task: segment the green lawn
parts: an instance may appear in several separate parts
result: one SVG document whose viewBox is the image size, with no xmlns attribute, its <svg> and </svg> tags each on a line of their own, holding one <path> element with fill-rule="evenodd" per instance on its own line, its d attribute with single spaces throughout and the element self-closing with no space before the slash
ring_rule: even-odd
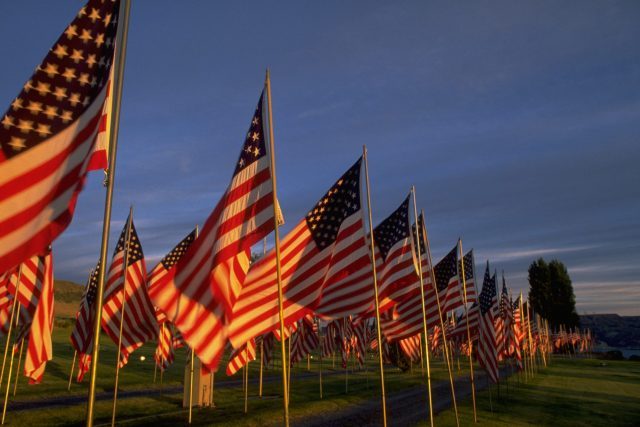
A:
<svg viewBox="0 0 640 427">
<path fill-rule="evenodd" d="M 627 361 L 603 361 L 591 359 L 554 359 L 548 369 L 541 369 L 534 377 L 527 382 L 513 378 L 509 382 L 509 390 L 503 383 L 498 399 L 496 387 L 492 388 L 493 413 L 490 405 L 489 392 L 485 390 L 478 394 L 478 420 L 481 424 L 501 427 L 514 426 L 636 426 L 640 425 L 640 363 Z M 460 404 L 460 417 L 461 425 L 473 425 L 471 400 L 467 399 Z M 434 422 L 439 426 L 455 426 L 455 418 L 452 409 L 440 414 Z"/>
<path fill-rule="evenodd" d="M 345 392 L 345 376 L 337 356 L 335 370 L 331 359 L 323 361 L 323 385 L 324 399 L 320 401 L 318 375 L 320 364 L 317 355 L 311 362 L 311 371 L 307 372 L 306 360 L 293 368 L 291 383 L 291 415 L 293 419 L 322 411 L 332 411 L 350 404 L 365 401 L 379 395 L 378 363 L 375 354 L 369 354 L 366 370 L 348 373 L 348 393 Z M 225 388 L 224 383 L 242 380 L 241 371 L 232 377 L 225 376 L 226 360 L 216 375 L 214 398 L 217 409 L 194 410 L 194 424 L 199 425 L 217 424 L 224 425 L 264 425 L 272 421 L 277 425 L 282 421 L 281 373 L 279 362 L 279 342 L 274 350 L 275 367 L 265 371 L 263 398 L 259 400 L 257 384 L 250 384 L 248 416 L 244 414 L 244 396 L 240 383 Z M 54 360 L 48 363 L 42 385 L 28 385 L 25 377 L 20 377 L 16 396 L 9 400 L 23 402 L 62 396 L 87 396 L 89 373 L 82 384 L 72 383 L 71 391 L 66 391 L 73 353 L 69 340 L 71 328 L 57 327 L 54 331 Z M 187 416 L 182 407 L 182 393 L 164 394 L 118 400 L 117 420 L 121 422 L 130 420 L 132 425 L 166 425 L 181 424 Z M 85 402 L 65 407 L 8 411 L 6 421 L 8 425 L 81 425 L 85 418 Z M 159 376 L 154 386 L 154 367 L 152 356 L 155 346 L 147 343 L 130 357 L 129 364 L 120 371 L 120 391 L 154 388 L 160 389 Z M 112 392 L 115 369 L 116 346 L 102 334 L 97 392 Z M 391 366 L 385 368 L 387 394 L 421 384 L 420 366 L 414 366 L 413 374 L 403 373 Z M 176 361 L 163 376 L 163 389 L 182 386 L 187 356 L 182 348 L 177 352 Z M 96 424 L 110 422 L 112 404 L 109 400 L 96 403 Z M 432 364 L 432 378 L 436 381 L 446 379 L 446 367 L 441 359 Z M 250 364 L 250 380 L 258 379 L 259 365 L 257 361 Z M 146 415 L 154 415 L 155 419 L 139 418 Z M 15 366 L 12 383 L 15 379 Z"/>
</svg>

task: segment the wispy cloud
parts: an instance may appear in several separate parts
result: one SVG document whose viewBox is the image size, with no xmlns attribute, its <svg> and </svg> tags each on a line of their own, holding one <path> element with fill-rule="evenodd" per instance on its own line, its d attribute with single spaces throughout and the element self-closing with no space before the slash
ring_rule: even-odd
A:
<svg viewBox="0 0 640 427">
<path fill-rule="evenodd" d="M 502 262 L 526 258 L 530 259 L 533 258 L 565 253 L 570 253 L 584 251 L 599 247 L 599 245 L 592 244 L 594 245 L 583 245 L 560 247 L 530 248 L 513 248 L 504 250 L 488 251 L 483 251 L 482 255 L 487 257 L 491 261 L 498 262 Z"/>
</svg>

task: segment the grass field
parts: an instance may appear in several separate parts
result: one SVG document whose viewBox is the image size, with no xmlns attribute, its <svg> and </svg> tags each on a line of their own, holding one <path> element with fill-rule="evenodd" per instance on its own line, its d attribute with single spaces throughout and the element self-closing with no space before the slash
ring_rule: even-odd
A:
<svg viewBox="0 0 640 427">
<path fill-rule="evenodd" d="M 510 379 L 508 391 L 503 383 L 498 399 L 496 386 L 492 388 L 492 412 L 488 391 L 481 391 L 478 396 L 478 423 L 499 427 L 524 426 L 600 426 L 615 427 L 640 425 L 640 363 L 627 361 L 603 361 L 592 359 L 554 359 L 548 369 L 542 369 L 526 383 L 522 379 L 519 383 L 516 377 Z M 460 404 L 461 425 L 473 425 L 471 400 L 467 399 Z M 455 426 L 455 418 L 452 409 L 440 414 L 435 421 L 437 426 Z"/>
<path fill-rule="evenodd" d="M 609 362 L 603 367 L 600 361 L 575 359 L 568 360 L 554 359 L 552 365 L 527 383 L 510 380 L 508 390 L 503 384 L 500 399 L 494 387 L 492 396 L 493 414 L 489 406 L 489 395 L 485 390 L 478 394 L 479 420 L 482 424 L 495 426 L 542 425 L 566 426 L 585 425 L 637 425 L 640 418 L 640 365 L 633 362 Z M 320 413 L 337 412 L 351 405 L 379 399 L 379 378 L 377 372 L 377 359 L 371 354 L 365 371 L 350 371 L 348 377 L 348 393 L 345 392 L 345 376 L 338 359 L 334 370 L 331 359 L 323 361 L 324 399 L 320 401 L 318 379 L 319 361 L 317 357 L 312 360 L 311 372 L 307 372 L 306 361 L 293 368 L 290 411 L 293 423 L 304 424 L 305 417 Z M 54 360 L 48 364 L 43 383 L 36 386 L 27 386 L 25 377 L 20 377 L 16 396 L 10 398 L 10 402 L 35 402 L 56 397 L 77 396 L 81 403 L 59 407 L 8 410 L 7 425 L 82 425 L 85 417 L 85 397 L 87 393 L 88 375 L 83 384 L 72 383 L 71 391 L 67 391 L 67 382 L 73 354 L 69 342 L 70 327 L 57 327 L 54 332 Z M 230 378 L 223 373 L 227 363 L 223 363 L 215 381 L 215 408 L 194 409 L 194 425 L 250 426 L 267 425 L 280 425 L 282 418 L 281 379 L 279 366 L 266 371 L 263 398 L 258 398 L 257 383 L 249 384 L 249 414 L 244 414 L 243 392 L 240 384 L 241 372 Z M 166 393 L 119 399 L 117 416 L 118 424 L 167 426 L 184 425 L 188 413 L 181 408 L 182 392 Z M 160 390 L 159 380 L 155 385 L 152 355 L 155 346 L 149 343 L 134 353 L 120 375 L 120 391 Z M 107 337 L 103 335 L 99 369 L 98 392 L 112 393 L 116 348 Z M 387 395 L 423 384 L 419 366 L 414 366 L 414 373 L 404 373 L 390 366 L 385 370 Z M 163 389 L 178 388 L 182 385 L 186 353 L 179 350 L 174 365 L 164 374 Z M 103 400 L 96 403 L 96 424 L 109 423 L 111 414 L 111 400 Z M 432 367 L 433 381 L 446 380 L 446 368 L 441 360 L 436 360 Z M 460 404 L 462 425 L 468 425 L 472 422 L 470 402 L 463 400 Z M 452 411 L 447 411 L 437 416 L 436 425 L 455 425 Z M 258 362 L 250 364 L 250 380 L 258 378 Z M 458 375 L 466 375 L 464 362 Z"/>
<path fill-rule="evenodd" d="M 331 359 L 323 361 L 323 385 L 324 399 L 319 401 L 319 361 L 316 356 L 311 362 L 311 371 L 307 372 L 306 361 L 293 368 L 291 383 L 291 415 L 293 419 L 324 411 L 332 411 L 350 404 L 364 402 L 379 395 L 379 378 L 377 372 L 377 359 L 371 354 L 365 371 L 348 371 L 348 393 L 345 392 L 345 375 L 337 356 L 334 370 Z M 250 384 L 249 403 L 250 413 L 245 415 L 240 372 L 229 378 L 224 372 L 226 365 L 225 360 L 216 376 L 214 397 L 216 409 L 208 408 L 194 411 L 194 424 L 199 425 L 267 425 L 272 421 L 278 425 L 282 419 L 281 374 L 278 361 L 279 353 L 276 348 L 275 355 L 275 367 L 265 371 L 263 398 L 258 398 L 257 384 Z M 55 397 L 87 395 L 88 374 L 83 384 L 73 383 L 69 392 L 67 387 L 73 352 L 69 340 L 71 329 L 67 327 L 55 327 L 54 332 L 54 360 L 48 363 L 42 384 L 29 386 L 24 377 L 20 376 L 16 397 L 10 396 L 10 402 L 32 402 Z M 118 404 L 118 422 L 135 419 L 130 425 L 145 425 L 153 421 L 154 426 L 180 424 L 186 419 L 186 413 L 182 408 L 182 393 L 165 394 L 142 397 L 119 399 Z M 7 411 L 7 425 L 83 425 L 86 407 L 84 403 L 62 407 Z M 153 384 L 154 368 L 152 356 L 155 347 L 150 343 L 137 350 L 131 357 L 129 364 L 120 371 L 120 392 L 147 389 L 160 390 L 159 375 L 157 383 Z M 115 369 L 116 346 L 106 336 L 102 334 L 97 392 L 112 392 Z M 389 366 L 385 371 L 387 392 L 391 393 L 421 384 L 420 366 L 415 366 L 413 375 Z M 181 387 L 186 363 L 186 352 L 181 348 L 177 353 L 175 362 L 163 376 L 163 389 Z M 96 403 L 96 424 L 110 422 L 111 400 Z M 436 361 L 432 369 L 432 376 L 435 381 L 446 378 L 446 368 L 442 361 Z M 259 363 L 250 363 L 250 380 L 257 380 Z M 146 414 L 161 414 L 154 419 L 138 419 Z"/>
</svg>

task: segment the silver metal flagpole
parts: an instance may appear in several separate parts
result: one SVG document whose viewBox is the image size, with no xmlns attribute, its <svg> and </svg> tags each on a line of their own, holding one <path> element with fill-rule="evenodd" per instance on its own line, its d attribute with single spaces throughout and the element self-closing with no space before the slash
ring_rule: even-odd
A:
<svg viewBox="0 0 640 427">
<path fill-rule="evenodd" d="M 109 239 L 110 225 L 112 207 L 113 189 L 115 178 L 117 148 L 120 113 L 120 107 L 123 89 L 125 61 L 130 11 L 130 0 L 123 0 L 120 6 L 119 18 L 121 22 L 116 39 L 115 69 L 113 85 L 115 89 L 112 100 L 112 113 L 107 128 L 109 150 L 108 169 L 106 177 L 107 190 L 106 192 L 100 258 L 101 271 L 99 275 L 96 299 L 96 313 L 94 325 L 94 344 L 92 355 L 91 372 L 88 397 L 86 423 L 87 427 L 93 427 L 94 408 L 99 352 L 102 307 L 106 269 L 106 262 Z"/>
</svg>

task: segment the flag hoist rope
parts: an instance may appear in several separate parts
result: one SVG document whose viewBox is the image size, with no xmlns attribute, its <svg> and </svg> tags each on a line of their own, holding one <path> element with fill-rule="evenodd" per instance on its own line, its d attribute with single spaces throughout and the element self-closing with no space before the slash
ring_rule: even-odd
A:
<svg viewBox="0 0 640 427">
<path fill-rule="evenodd" d="M 119 18 L 120 24 L 116 38 L 115 58 L 114 65 L 115 69 L 114 80 L 111 84 L 113 88 L 111 115 L 107 124 L 106 132 L 109 150 L 108 169 L 106 173 L 106 180 L 107 188 L 106 192 L 100 255 L 100 264 L 102 269 L 99 274 L 95 308 L 97 313 L 94 324 L 94 344 L 92 354 L 91 372 L 88 396 L 86 423 L 87 427 L 93 427 L 94 408 L 99 352 L 99 346 L 103 295 L 106 271 L 105 267 L 109 240 L 110 224 L 112 207 L 113 189 L 115 178 L 117 146 L 120 114 L 120 107 L 122 95 L 128 31 L 130 10 L 130 0 L 123 0 L 120 6 Z"/>
</svg>

